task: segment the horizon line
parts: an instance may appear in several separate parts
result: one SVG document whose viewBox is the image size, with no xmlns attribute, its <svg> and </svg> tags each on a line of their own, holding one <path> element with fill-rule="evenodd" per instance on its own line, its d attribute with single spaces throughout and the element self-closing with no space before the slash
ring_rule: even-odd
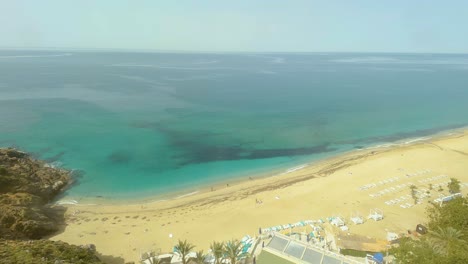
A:
<svg viewBox="0 0 468 264">
<path fill-rule="evenodd" d="M 468 52 L 437 52 L 405 51 L 231 51 L 227 50 L 223 51 L 178 50 L 152 49 L 140 49 L 118 48 L 82 48 L 60 47 L 1 47 L 0 45 L 0 50 L 25 50 L 36 51 L 40 50 L 45 51 L 54 51 L 52 50 L 61 51 L 90 52 L 94 51 L 109 52 L 118 52 L 139 53 L 137 52 L 146 53 L 168 53 L 191 54 L 197 53 L 202 54 L 244 54 L 255 53 L 253 54 L 264 53 L 268 54 L 275 53 L 279 53 L 300 54 L 313 53 L 317 54 L 336 53 L 373 53 L 396 54 L 436 54 L 459 55 L 468 55 Z"/>
</svg>

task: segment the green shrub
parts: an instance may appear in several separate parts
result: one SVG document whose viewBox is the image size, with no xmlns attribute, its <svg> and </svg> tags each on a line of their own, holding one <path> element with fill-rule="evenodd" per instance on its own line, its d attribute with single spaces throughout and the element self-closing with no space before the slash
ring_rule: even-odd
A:
<svg viewBox="0 0 468 264">
<path fill-rule="evenodd" d="M 8 172 L 6 168 L 2 166 L 0 166 L 0 175 L 6 175 Z"/>
</svg>

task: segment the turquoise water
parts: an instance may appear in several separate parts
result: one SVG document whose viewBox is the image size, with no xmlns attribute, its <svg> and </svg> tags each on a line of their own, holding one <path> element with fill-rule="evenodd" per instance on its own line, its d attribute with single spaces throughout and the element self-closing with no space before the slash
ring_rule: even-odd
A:
<svg viewBox="0 0 468 264">
<path fill-rule="evenodd" d="M 465 126 L 468 122 L 468 55 L 394 54 L 345 54 L 187 54 L 35 51 L 0 51 L 0 146 L 14 146 L 33 153 L 37 157 L 57 165 L 77 170 L 78 183 L 67 192 L 74 197 L 103 196 L 109 198 L 142 197 L 188 189 L 218 181 L 227 181 L 253 173 L 258 174 L 279 170 L 358 148 L 414 137 L 432 134 L 439 131 Z"/>
</svg>

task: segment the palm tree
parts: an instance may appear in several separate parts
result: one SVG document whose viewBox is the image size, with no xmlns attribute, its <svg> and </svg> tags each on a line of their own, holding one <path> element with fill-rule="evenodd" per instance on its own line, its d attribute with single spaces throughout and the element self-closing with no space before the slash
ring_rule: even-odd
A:
<svg viewBox="0 0 468 264">
<path fill-rule="evenodd" d="M 141 263 L 146 263 L 143 261 L 150 260 L 148 261 L 152 264 L 161 264 L 162 262 L 162 260 L 157 257 L 155 252 L 153 251 L 152 251 L 148 253 L 143 253 L 141 257 Z"/>
<path fill-rule="evenodd" d="M 236 240 L 233 239 L 233 240 L 227 242 L 225 248 L 225 254 L 228 259 L 230 259 L 231 263 L 230 261 L 231 264 L 236 264 L 236 262 L 239 256 L 241 255 L 242 251 L 242 244 L 240 241 Z"/>
<path fill-rule="evenodd" d="M 460 182 L 459 180 L 455 178 L 451 178 L 449 183 L 447 185 L 448 189 L 451 194 L 458 193 L 460 192 Z"/>
<path fill-rule="evenodd" d="M 218 242 L 214 241 L 210 246 L 210 248 L 212 251 L 213 256 L 214 256 L 216 261 L 215 264 L 220 264 L 221 260 L 222 256 L 223 258 L 224 248 L 224 243 L 222 242 Z"/>
<path fill-rule="evenodd" d="M 187 264 L 186 256 L 195 246 L 185 240 L 184 241 L 178 240 L 178 244 L 174 247 L 175 251 L 181 255 L 182 261 L 183 264 Z"/>
<path fill-rule="evenodd" d="M 411 194 L 411 195 L 414 200 L 414 204 L 416 205 L 418 201 L 417 194 L 417 188 L 414 184 L 410 186 Z"/>
<path fill-rule="evenodd" d="M 197 252 L 196 251 L 196 255 L 194 259 L 191 259 L 197 264 L 204 264 L 205 262 L 206 255 L 203 252 L 203 250 L 201 250 Z"/>
<path fill-rule="evenodd" d="M 466 241 L 462 240 L 463 232 L 454 228 L 450 227 L 444 228 L 438 227 L 437 231 L 429 231 L 428 237 L 428 241 L 436 253 L 447 256 L 451 250 L 455 245 L 466 244 Z"/>
</svg>

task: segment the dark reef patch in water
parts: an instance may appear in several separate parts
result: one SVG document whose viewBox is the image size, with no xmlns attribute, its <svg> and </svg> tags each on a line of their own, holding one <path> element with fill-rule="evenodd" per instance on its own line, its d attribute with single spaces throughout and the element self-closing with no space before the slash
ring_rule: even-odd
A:
<svg viewBox="0 0 468 264">
<path fill-rule="evenodd" d="M 157 122 L 151 121 L 134 121 L 129 124 L 130 127 L 135 128 L 153 129 L 154 129 L 157 124 Z"/>
<path fill-rule="evenodd" d="M 217 161 L 242 160 L 249 160 L 262 159 L 292 156 L 310 155 L 311 154 L 322 153 L 335 151 L 337 149 L 329 147 L 329 144 L 325 144 L 316 146 L 299 148 L 289 148 L 267 149 L 249 149 L 238 147 L 219 147 L 203 145 L 200 145 L 194 148 L 194 145 L 182 154 L 177 156 L 177 158 L 182 160 L 182 165 L 197 163 L 203 163 Z"/>
<path fill-rule="evenodd" d="M 127 163 L 131 161 L 132 157 L 128 152 L 119 150 L 121 151 L 115 151 L 110 154 L 107 158 L 113 163 Z"/>
<path fill-rule="evenodd" d="M 180 167 L 189 164 L 195 164 L 212 162 L 217 161 L 250 160 L 307 155 L 319 153 L 331 152 L 336 150 L 336 148 L 331 148 L 329 144 L 324 144 L 306 147 L 294 148 L 282 148 L 260 149 L 253 148 L 255 141 L 251 142 L 239 142 L 229 145 L 214 145 L 209 141 L 210 137 L 225 135 L 228 136 L 229 133 L 219 133 L 201 132 L 189 133 L 172 129 L 158 122 L 138 122 L 131 125 L 141 128 L 151 128 L 164 135 L 167 139 L 172 148 L 177 150 L 178 154 L 172 155 Z M 226 139 L 226 142 L 232 142 L 232 139 Z"/>
</svg>

